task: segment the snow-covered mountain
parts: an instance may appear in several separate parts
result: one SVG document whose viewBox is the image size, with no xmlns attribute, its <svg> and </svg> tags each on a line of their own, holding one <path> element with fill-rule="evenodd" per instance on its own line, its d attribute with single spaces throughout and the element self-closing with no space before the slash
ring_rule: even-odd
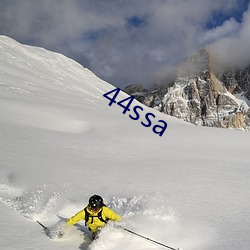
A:
<svg viewBox="0 0 250 250">
<path fill-rule="evenodd" d="M 250 103 L 248 99 L 250 87 L 249 68 L 241 70 L 229 71 L 222 73 L 216 71 L 213 67 L 208 50 L 204 49 L 188 58 L 177 70 L 177 76 L 174 82 L 171 86 L 165 86 L 155 87 L 148 91 L 132 85 L 123 90 L 130 95 L 135 95 L 139 101 L 148 106 L 156 109 L 163 113 L 176 117 L 194 124 L 212 127 L 235 128 L 248 130 L 250 127 L 250 109 L 247 103 Z"/>
<path fill-rule="evenodd" d="M 124 108 L 114 103 L 109 107 L 110 100 L 102 95 L 115 89 L 115 87 L 101 80 L 88 70 L 65 56 L 39 48 L 22 45 L 8 37 L 0 36 L 0 201 L 1 221 L 0 248 L 6 250 L 21 249 L 57 249 L 108 250 L 164 249 L 158 245 L 109 225 L 102 231 L 99 238 L 92 244 L 84 234 L 84 222 L 68 230 L 62 239 L 49 239 L 35 220 L 41 221 L 52 229 L 59 220 L 58 215 L 68 218 L 84 207 L 88 201 L 89 196 L 96 193 L 102 195 L 106 204 L 122 216 L 123 226 L 145 236 L 175 248 L 180 247 L 186 250 L 210 250 L 214 249 L 227 250 L 248 250 L 250 245 L 249 235 L 250 201 L 249 141 L 250 134 L 242 131 L 217 129 L 195 126 L 158 112 L 134 100 L 129 111 L 123 114 Z M 162 137 L 153 131 L 153 127 L 158 125 L 161 119 L 168 125 Z M 126 93 L 119 92 L 116 101 L 129 97 Z M 136 106 L 140 107 L 137 120 L 130 118 L 136 116 L 133 111 Z M 148 121 L 146 117 L 150 113 L 151 126 L 144 126 Z"/>
</svg>

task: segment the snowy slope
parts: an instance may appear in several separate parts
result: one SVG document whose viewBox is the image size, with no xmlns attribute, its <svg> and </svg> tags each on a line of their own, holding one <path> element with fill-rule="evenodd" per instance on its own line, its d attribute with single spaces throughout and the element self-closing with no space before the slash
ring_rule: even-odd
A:
<svg viewBox="0 0 250 250">
<path fill-rule="evenodd" d="M 106 249 L 137 250 L 163 249 L 161 247 L 121 230 L 108 226 L 103 230 L 98 240 L 91 244 L 79 227 L 73 227 L 62 240 L 48 238 L 36 222 L 37 219 L 52 227 L 59 220 L 58 215 L 68 218 L 85 206 L 90 195 L 96 193 L 102 195 L 107 205 L 113 209 L 123 217 L 123 226 L 148 237 L 173 247 L 181 247 L 186 250 L 209 250 L 216 249 L 225 250 L 236 249 L 247 250 L 250 246 L 249 233 L 250 204 L 249 197 L 250 191 L 249 146 L 250 136 L 248 132 L 197 127 L 159 113 L 142 105 L 134 100 L 132 104 L 143 107 L 139 120 L 135 121 L 129 117 L 130 112 L 123 114 L 123 109 L 114 103 L 111 108 L 103 94 L 116 88 L 96 77 L 92 72 L 62 55 L 39 48 L 22 45 L 9 38 L 0 36 L 0 198 L 1 224 L 0 249 L 81 249 L 102 250 Z M 162 137 L 152 132 L 152 127 L 157 124 L 159 120 L 164 120 L 169 125 Z M 140 123 L 146 121 L 145 116 L 149 111 L 155 115 L 151 127 L 145 127 Z M 118 100 L 128 97 L 125 93 L 119 93 Z"/>
</svg>

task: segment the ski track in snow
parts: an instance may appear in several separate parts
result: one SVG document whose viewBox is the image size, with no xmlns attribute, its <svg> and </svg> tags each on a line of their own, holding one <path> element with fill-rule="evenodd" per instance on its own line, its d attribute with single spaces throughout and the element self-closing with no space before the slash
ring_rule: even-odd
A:
<svg viewBox="0 0 250 250">
<path fill-rule="evenodd" d="M 29 190 L 25 190 L 12 186 L 11 183 L 0 183 L 0 201 L 9 208 L 18 212 L 22 216 L 35 222 L 38 220 L 44 222 L 46 226 L 50 229 L 50 237 L 57 241 L 61 241 L 71 245 L 79 244 L 79 249 L 86 250 L 96 250 L 101 249 L 103 250 L 124 248 L 123 243 L 119 243 L 122 238 L 128 243 L 125 249 L 142 249 L 146 250 L 155 249 L 162 249 L 162 247 L 156 244 L 122 230 L 114 227 L 112 222 L 104 228 L 101 232 L 98 239 L 91 243 L 87 234 L 87 230 L 82 221 L 75 226 L 67 230 L 63 238 L 59 239 L 56 237 L 57 231 L 64 227 L 65 220 L 59 220 L 57 214 L 61 214 L 68 218 L 83 207 L 81 203 L 73 202 L 65 199 L 63 192 L 59 193 L 51 193 L 46 185 Z M 201 225 L 196 225 L 196 230 L 178 219 L 179 218 L 171 208 L 165 206 L 164 197 L 161 195 L 148 195 L 135 196 L 126 198 L 107 197 L 108 201 L 107 205 L 119 213 L 123 218 L 122 226 L 138 233 L 146 237 L 151 237 L 155 240 L 168 245 L 176 247 L 181 244 L 185 245 L 187 250 L 204 243 L 204 239 L 197 240 L 198 230 Z M 167 242 L 162 242 L 163 237 Z"/>
</svg>

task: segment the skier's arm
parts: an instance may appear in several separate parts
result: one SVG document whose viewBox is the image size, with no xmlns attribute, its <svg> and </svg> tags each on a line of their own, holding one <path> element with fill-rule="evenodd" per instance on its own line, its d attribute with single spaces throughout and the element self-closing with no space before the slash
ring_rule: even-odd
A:
<svg viewBox="0 0 250 250">
<path fill-rule="evenodd" d="M 80 221 L 80 220 L 84 220 L 85 216 L 85 212 L 84 209 L 80 211 L 69 219 L 67 222 L 67 224 L 73 225 Z"/>
<path fill-rule="evenodd" d="M 106 207 L 105 208 L 105 216 L 108 220 L 109 219 L 113 221 L 118 221 L 119 223 L 122 219 L 121 216 L 117 214 L 112 210 Z"/>
</svg>

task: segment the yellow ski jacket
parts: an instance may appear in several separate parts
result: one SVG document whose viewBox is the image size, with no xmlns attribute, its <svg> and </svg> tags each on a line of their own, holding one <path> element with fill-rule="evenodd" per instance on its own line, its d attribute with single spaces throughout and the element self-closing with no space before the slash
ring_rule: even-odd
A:
<svg viewBox="0 0 250 250">
<path fill-rule="evenodd" d="M 109 220 L 121 222 L 121 217 L 112 210 L 109 208 L 105 206 L 103 206 L 99 211 L 95 212 L 91 211 L 88 206 L 85 208 L 89 214 L 89 216 L 88 221 L 85 221 L 86 224 L 92 233 L 95 233 L 107 223 L 103 222 Z M 73 225 L 80 221 L 81 220 L 85 220 L 85 210 L 83 209 L 69 219 L 67 222 L 67 224 L 69 224 Z M 98 213 L 99 215 L 101 210 L 101 218 L 104 220 L 104 221 L 100 220 L 98 217 Z"/>
</svg>

